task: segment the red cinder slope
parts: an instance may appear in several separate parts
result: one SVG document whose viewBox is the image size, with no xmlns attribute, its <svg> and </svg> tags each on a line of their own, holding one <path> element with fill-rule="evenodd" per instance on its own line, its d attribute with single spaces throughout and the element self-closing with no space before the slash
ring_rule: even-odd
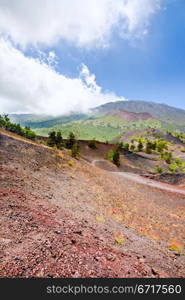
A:
<svg viewBox="0 0 185 300">
<path fill-rule="evenodd" d="M 67 150 L 58 151 L 33 143 L 11 134 L 3 132 L 0 136 L 1 172 L 0 203 L 1 214 L 0 219 L 0 271 L 1 277 L 170 277 L 179 276 L 184 277 L 184 269 L 185 265 L 183 245 L 184 227 L 184 216 L 185 196 L 159 190 L 139 184 L 117 175 L 100 169 L 81 159 L 79 161 L 71 159 Z M 176 245 L 175 251 L 171 248 Z"/>
</svg>

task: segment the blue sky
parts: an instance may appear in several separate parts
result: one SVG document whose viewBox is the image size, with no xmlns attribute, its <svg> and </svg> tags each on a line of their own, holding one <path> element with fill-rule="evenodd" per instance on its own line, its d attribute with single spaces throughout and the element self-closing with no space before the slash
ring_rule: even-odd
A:
<svg viewBox="0 0 185 300">
<path fill-rule="evenodd" d="M 97 83 L 105 90 L 110 90 L 116 92 L 119 96 L 123 96 L 130 99 L 150 100 L 156 102 L 162 102 L 173 106 L 177 106 L 185 109 L 185 0 L 175 0 L 166 2 L 165 9 L 161 11 L 153 18 L 150 28 L 150 33 L 143 40 L 135 41 L 124 40 L 116 36 L 111 41 L 111 46 L 106 49 L 94 49 L 90 51 L 69 46 L 64 43 L 57 46 L 55 50 L 61 61 L 59 71 L 63 72 L 67 75 L 73 77 L 77 76 L 78 70 L 78 66 L 83 62 L 88 66 L 92 73 L 96 74 Z"/>
<path fill-rule="evenodd" d="M 16 112 L 23 112 L 67 113 L 74 110 L 85 111 L 89 108 L 111 101 L 117 101 L 123 98 L 133 100 L 145 100 L 163 103 L 185 109 L 185 0 L 106 0 L 79 0 L 74 3 L 72 0 L 56 0 L 54 5 L 48 0 L 35 0 L 31 2 L 27 0 L 13 0 L 8 3 L 0 0 L 0 51 L 1 75 L 0 91 L 1 111 Z"/>
</svg>

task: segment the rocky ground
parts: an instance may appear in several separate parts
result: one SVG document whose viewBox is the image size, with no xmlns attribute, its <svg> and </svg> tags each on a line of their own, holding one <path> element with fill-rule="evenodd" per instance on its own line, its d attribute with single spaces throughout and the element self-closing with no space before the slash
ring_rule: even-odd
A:
<svg viewBox="0 0 185 300">
<path fill-rule="evenodd" d="M 160 174 L 146 175 L 144 176 L 155 180 L 156 181 L 158 181 L 171 184 L 172 185 L 179 186 L 185 188 L 185 174 L 180 174 L 176 173 L 178 174 L 162 173 L 164 174 Z"/>
<path fill-rule="evenodd" d="M 1 176 L 0 199 L 0 277 L 7 277 L 185 277 L 184 225 L 185 213 L 185 196 L 176 192 L 171 192 L 158 189 L 138 183 L 101 169 L 82 159 L 78 161 L 71 158 L 66 150 L 58 151 L 23 139 L 12 134 L 1 132 L 0 139 L 0 163 Z"/>
</svg>

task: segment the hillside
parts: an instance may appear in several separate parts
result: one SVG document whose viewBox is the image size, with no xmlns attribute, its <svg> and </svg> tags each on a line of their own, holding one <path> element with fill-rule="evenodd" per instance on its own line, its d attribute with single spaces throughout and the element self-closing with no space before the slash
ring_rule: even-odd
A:
<svg viewBox="0 0 185 300">
<path fill-rule="evenodd" d="M 157 187 L 141 183 L 133 178 L 103 170 L 94 165 L 93 161 L 85 159 L 88 151 L 88 159 L 92 156 L 93 149 L 90 153 L 84 144 L 83 156 L 78 160 L 71 158 L 68 150 L 55 150 L 5 131 L 1 130 L 0 139 L 1 167 L 1 190 L 0 205 L 1 211 L 0 256 L 1 262 L 0 271 L 1 277 L 181 277 L 185 276 L 184 243 L 184 228 L 185 198 L 184 191 L 172 187 L 164 188 L 161 184 Z"/>
<path fill-rule="evenodd" d="M 150 157 L 146 155 L 143 153 L 135 153 L 128 151 L 124 150 L 120 150 L 120 164 L 119 169 L 113 164 L 107 160 L 107 156 L 109 151 L 114 148 L 114 144 L 106 144 L 98 142 L 96 143 L 97 147 L 95 150 L 92 149 L 87 146 L 87 142 L 85 141 L 80 141 L 81 156 L 87 161 L 99 167 L 99 168 L 113 172 L 129 172 L 137 174 L 142 174 L 155 173 L 155 171 L 156 167 L 159 162 L 156 158 L 157 157 Z M 163 166 L 165 170 L 165 164 L 161 163 Z"/>
<path fill-rule="evenodd" d="M 157 137 L 162 138 L 169 142 L 180 145 L 185 145 L 176 137 L 175 137 L 168 133 L 159 129 L 149 128 L 148 129 L 138 130 L 129 130 L 122 134 L 121 136 L 114 140 L 114 142 L 120 141 L 129 142 L 130 142 L 133 137 L 144 137 L 150 139 Z"/>
<path fill-rule="evenodd" d="M 143 120 L 151 119 L 152 117 L 153 116 L 148 113 L 137 113 L 125 111 L 121 109 L 116 109 L 118 110 L 112 110 L 107 113 L 107 115 L 110 115 L 116 117 L 121 118 L 127 121 L 131 122 Z"/>
<path fill-rule="evenodd" d="M 153 128 L 173 131 L 177 130 L 184 131 L 185 117 L 185 111 L 180 109 L 161 104 L 143 101 L 120 101 L 106 104 L 93 109 L 86 114 L 73 114 L 57 116 L 29 115 L 12 115 L 10 116 L 13 121 L 22 123 L 21 125 L 31 126 L 36 131 L 38 135 L 43 135 L 47 136 L 49 131 L 54 130 L 61 130 L 64 138 L 68 136 L 69 132 L 73 131 L 78 137 L 80 139 L 86 140 L 94 138 L 103 142 L 112 140 L 124 133 L 130 130 L 143 130 L 149 128 Z"/>
<path fill-rule="evenodd" d="M 10 116 L 12 121 L 16 123 L 20 123 L 23 126 L 30 126 L 33 128 L 41 128 L 39 127 L 49 128 L 55 125 L 63 123 L 61 124 L 63 124 L 76 120 L 82 119 L 86 117 L 86 115 L 82 114 L 75 114 L 59 116 L 54 117 L 54 116 L 43 115 L 25 114 L 11 114 Z"/>
<path fill-rule="evenodd" d="M 161 104 L 147 101 L 134 101 L 128 100 L 130 101 L 125 101 L 113 102 L 105 104 L 94 109 L 95 112 L 102 113 L 106 113 L 113 110 L 118 109 L 124 110 L 129 112 L 140 113 L 148 113 L 152 115 L 155 118 L 161 121 L 169 123 L 169 124 L 184 125 L 185 121 L 185 110 L 169 106 L 165 104 Z"/>
</svg>

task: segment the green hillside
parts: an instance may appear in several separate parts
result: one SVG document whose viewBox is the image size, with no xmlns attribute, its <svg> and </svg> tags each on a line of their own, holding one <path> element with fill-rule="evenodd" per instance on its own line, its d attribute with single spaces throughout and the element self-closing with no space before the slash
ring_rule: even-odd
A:
<svg viewBox="0 0 185 300">
<path fill-rule="evenodd" d="M 63 136 L 65 139 L 72 130 L 79 139 L 90 139 L 95 138 L 100 141 L 110 141 L 120 136 L 130 130 L 143 130 L 149 128 L 154 128 L 163 130 L 176 131 L 176 130 L 185 131 L 185 111 L 180 109 L 161 104 L 143 101 L 120 101 L 110 103 L 94 108 L 87 114 L 73 114 L 57 116 L 57 117 L 41 115 L 12 115 L 10 116 L 13 121 L 18 122 L 22 125 L 29 126 L 35 130 L 37 134 L 47 136 L 51 130 L 61 130 Z"/>
<path fill-rule="evenodd" d="M 74 114 L 59 116 L 55 117 L 46 115 L 42 115 L 24 114 L 19 115 L 17 114 L 13 114 L 11 115 L 10 116 L 12 121 L 18 123 L 25 126 L 29 126 L 33 128 L 49 128 L 53 126 L 58 124 L 62 124 L 70 122 L 74 120 L 77 120 L 86 118 L 86 115 L 84 114 Z"/>
<path fill-rule="evenodd" d="M 138 113 L 142 113 L 145 112 L 150 113 L 153 117 L 158 119 L 161 121 L 171 124 L 181 125 L 185 126 L 185 110 L 173 107 L 163 104 L 145 101 L 133 101 L 129 100 L 131 101 L 125 101 L 113 102 L 105 104 L 94 109 L 92 110 L 95 112 L 102 113 L 106 113 L 113 110 L 118 109 L 122 109 L 126 111 Z"/>
<path fill-rule="evenodd" d="M 117 117 L 102 115 L 104 116 L 98 116 L 95 118 L 91 118 L 83 120 L 73 121 L 63 124 L 61 123 L 49 128 L 36 128 L 35 131 L 40 135 L 47 135 L 49 131 L 54 130 L 61 130 L 64 138 L 66 138 L 71 131 L 75 133 L 76 136 L 80 139 L 90 139 L 95 138 L 100 141 L 109 141 L 119 136 L 124 132 L 128 130 L 136 129 L 157 128 L 161 128 L 161 122 L 155 119 L 150 119 L 141 121 L 133 122 L 129 122 L 129 123 L 124 120 L 120 118 L 115 118 Z"/>
</svg>

